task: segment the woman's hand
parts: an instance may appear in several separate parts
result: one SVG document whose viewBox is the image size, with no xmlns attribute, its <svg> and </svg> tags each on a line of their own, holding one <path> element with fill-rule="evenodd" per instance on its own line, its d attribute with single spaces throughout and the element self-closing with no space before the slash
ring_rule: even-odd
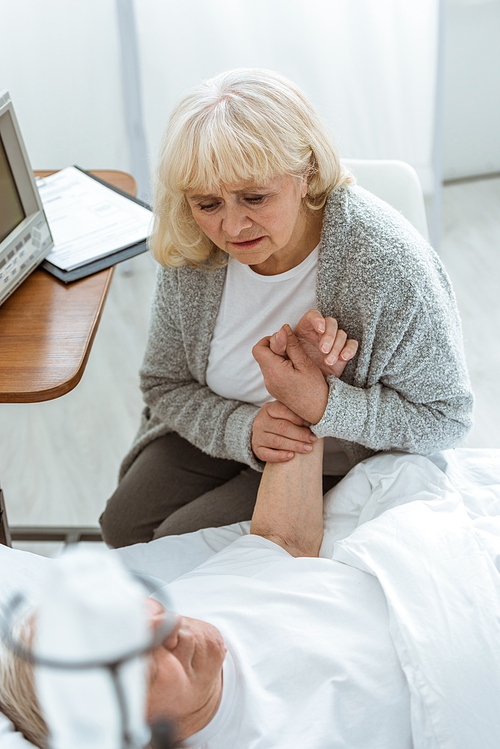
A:
<svg viewBox="0 0 500 749">
<path fill-rule="evenodd" d="M 324 318 L 317 309 L 310 309 L 301 319 L 295 328 L 294 332 L 306 353 L 321 371 L 325 377 L 331 375 L 340 377 L 349 360 L 355 355 L 358 347 L 358 342 L 352 339 L 348 339 L 346 333 L 338 328 L 337 320 L 330 317 Z"/>
<path fill-rule="evenodd" d="M 252 352 L 261 369 L 268 392 L 277 400 L 311 424 L 319 422 L 327 406 L 329 389 L 322 372 L 305 352 L 289 325 L 285 325 L 278 333 L 262 339 L 253 347 Z M 282 353 L 281 341 L 287 339 Z"/>
<path fill-rule="evenodd" d="M 257 458 L 265 462 L 283 462 L 292 459 L 295 452 L 306 453 L 311 451 L 312 445 L 317 439 L 303 419 L 292 411 L 284 404 L 276 401 L 263 404 L 254 421 L 252 433 L 252 449 Z"/>
</svg>

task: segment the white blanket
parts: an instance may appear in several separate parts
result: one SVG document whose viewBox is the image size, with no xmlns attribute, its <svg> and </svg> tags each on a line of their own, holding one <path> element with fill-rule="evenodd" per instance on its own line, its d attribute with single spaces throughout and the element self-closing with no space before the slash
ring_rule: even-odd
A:
<svg viewBox="0 0 500 749">
<path fill-rule="evenodd" d="M 496 464 L 496 478 L 481 491 L 457 491 L 443 473 L 424 458 L 414 457 L 411 462 L 401 456 L 382 456 L 375 465 L 365 464 L 338 492 L 338 509 L 346 526 L 340 529 L 336 526 L 336 501 L 329 503 L 327 522 L 329 529 L 322 551 L 330 545 L 334 559 L 374 575 L 382 586 L 389 607 L 391 635 L 410 687 L 414 749 L 497 749 L 500 735 L 500 574 L 497 568 L 500 549 L 500 483 Z M 351 491 L 359 498 L 362 483 L 367 498 L 357 518 L 358 528 L 344 538 L 353 505 Z M 455 471 L 460 465 L 452 458 Z"/>
<path fill-rule="evenodd" d="M 320 555 L 376 575 L 384 591 L 390 614 L 391 634 L 410 687 L 414 749 L 497 749 L 500 721 L 500 450 L 454 450 L 428 458 L 398 454 L 385 454 L 373 457 L 358 466 L 325 498 L 325 536 Z M 168 582 L 189 571 L 248 530 L 248 523 L 157 540 L 115 552 L 132 568 Z M 32 555 L 0 547 L 0 604 L 5 600 L 6 590 L 20 586 L 33 593 L 41 568 L 51 563 Z M 19 749 L 31 746 L 18 735 L 9 732 L 6 720 L 0 722 L 0 749 Z"/>
</svg>

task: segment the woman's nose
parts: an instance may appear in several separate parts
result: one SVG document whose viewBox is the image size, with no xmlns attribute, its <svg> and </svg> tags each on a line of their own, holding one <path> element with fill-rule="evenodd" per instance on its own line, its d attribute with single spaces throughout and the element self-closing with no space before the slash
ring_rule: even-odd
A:
<svg viewBox="0 0 500 749">
<path fill-rule="evenodd" d="M 238 237 L 243 230 L 248 229 L 252 226 L 252 221 L 246 214 L 244 206 L 236 206 L 226 205 L 224 209 L 224 213 L 222 221 L 222 225 L 224 230 L 229 237 L 234 239 Z"/>
</svg>

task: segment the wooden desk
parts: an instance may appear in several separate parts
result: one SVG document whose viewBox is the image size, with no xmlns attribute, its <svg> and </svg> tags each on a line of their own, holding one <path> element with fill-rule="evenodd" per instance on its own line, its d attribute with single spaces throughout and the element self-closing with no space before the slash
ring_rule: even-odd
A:
<svg viewBox="0 0 500 749">
<path fill-rule="evenodd" d="M 62 396 L 74 388 L 82 377 L 99 323 L 113 273 L 112 267 L 84 279 L 65 285 L 43 269 L 38 267 L 0 307 L 0 402 L 9 403 L 41 402 Z M 136 184 L 134 178 L 126 173 L 106 170 L 93 173 L 132 195 L 136 195 Z M 48 176 L 52 171 L 36 172 L 36 176 Z"/>
<path fill-rule="evenodd" d="M 66 394 L 77 385 L 83 374 L 100 320 L 113 272 L 112 267 L 79 281 L 66 285 L 41 268 L 34 271 L 0 307 L 0 403 L 22 403 L 46 401 Z M 93 528 L 50 527 L 44 528 L 9 528 L 2 491 L 0 487 L 0 543 L 11 546 L 11 540 L 55 540 L 69 542 L 101 539 L 100 530 Z M 123 172 L 104 170 L 92 172 L 131 195 L 136 195 L 136 183 L 133 177 Z M 35 176 L 48 176 L 52 171 L 38 171 Z"/>
</svg>

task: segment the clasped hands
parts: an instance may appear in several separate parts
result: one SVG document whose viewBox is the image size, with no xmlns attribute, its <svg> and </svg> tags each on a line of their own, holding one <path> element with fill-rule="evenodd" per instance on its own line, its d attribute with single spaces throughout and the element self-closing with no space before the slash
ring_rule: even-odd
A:
<svg viewBox="0 0 500 749">
<path fill-rule="evenodd" d="M 267 390 L 275 400 L 262 406 L 254 421 L 252 435 L 252 449 L 257 458 L 265 462 L 282 462 L 292 459 L 295 452 L 305 453 L 311 451 L 313 443 L 317 438 L 308 427 L 320 421 L 327 405 L 329 389 L 325 377 L 333 375 L 339 378 L 348 362 L 356 354 L 358 342 L 347 338 L 347 334 L 338 328 L 337 321 L 330 317 L 324 318 L 318 310 L 312 309 L 303 316 L 294 330 L 285 324 L 276 334 L 262 338 L 253 348 L 252 352 L 261 369 Z"/>
</svg>

